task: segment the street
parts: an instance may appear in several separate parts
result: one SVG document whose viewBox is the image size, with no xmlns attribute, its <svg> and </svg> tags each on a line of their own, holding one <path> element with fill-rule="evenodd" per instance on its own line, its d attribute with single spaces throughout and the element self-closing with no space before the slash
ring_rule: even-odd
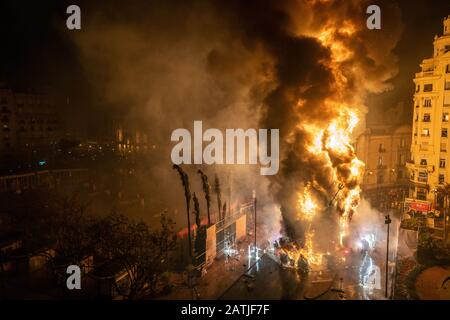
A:
<svg viewBox="0 0 450 320">
<path fill-rule="evenodd" d="M 263 255 L 259 261 L 246 273 L 239 278 L 219 299 L 261 299 L 280 300 L 278 299 L 299 300 L 361 300 L 384 299 L 383 280 L 380 256 L 373 252 L 354 252 L 347 262 L 332 271 L 328 270 L 314 271 L 303 277 L 298 270 L 282 267 L 267 254 Z"/>
</svg>

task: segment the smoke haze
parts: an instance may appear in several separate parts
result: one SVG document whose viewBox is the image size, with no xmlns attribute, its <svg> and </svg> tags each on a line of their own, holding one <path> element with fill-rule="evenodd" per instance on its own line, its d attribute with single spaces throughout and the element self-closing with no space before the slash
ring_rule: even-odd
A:
<svg viewBox="0 0 450 320">
<path fill-rule="evenodd" d="M 350 165 L 355 156 L 350 145 L 344 156 L 327 150 L 328 158 L 311 154 L 307 148 L 312 142 L 311 126 L 319 130 L 325 130 L 333 120 L 341 116 L 342 108 L 354 111 L 362 120 L 356 130 L 363 128 L 367 94 L 390 90 L 389 80 L 397 73 L 396 57 L 391 53 L 401 34 L 400 12 L 397 6 L 387 1 L 378 2 L 383 11 L 383 30 L 370 31 L 365 27 L 367 1 L 306 1 L 230 1 L 219 3 L 207 3 L 200 1 L 185 1 L 175 7 L 160 1 L 144 4 L 131 3 L 125 7 L 113 2 L 100 10 L 90 3 L 84 11 L 84 28 L 74 39 L 80 61 L 97 96 L 105 101 L 102 113 L 125 116 L 129 125 L 148 131 L 149 142 L 156 150 L 146 165 L 152 173 L 144 182 L 148 191 L 159 199 L 159 205 L 178 212 L 183 205 L 181 186 L 170 162 L 170 133 L 177 128 L 192 128 L 193 120 L 202 120 L 205 128 L 280 128 L 281 166 L 279 174 L 270 180 L 258 174 L 258 169 L 250 166 L 224 166 L 205 169 L 211 181 L 216 170 L 224 182 L 231 180 L 232 192 L 243 200 L 250 197 L 255 189 L 265 209 L 266 224 L 278 230 L 279 212 L 273 208 L 281 207 L 286 223 L 296 222 L 296 193 L 311 181 L 314 195 L 324 211 L 331 196 L 338 191 L 338 181 L 346 184 L 338 210 L 344 211 L 342 200 L 359 184 L 350 174 Z M 187 168 L 193 187 L 199 194 L 201 189 L 193 168 Z M 185 221 L 180 213 L 177 221 Z"/>
</svg>

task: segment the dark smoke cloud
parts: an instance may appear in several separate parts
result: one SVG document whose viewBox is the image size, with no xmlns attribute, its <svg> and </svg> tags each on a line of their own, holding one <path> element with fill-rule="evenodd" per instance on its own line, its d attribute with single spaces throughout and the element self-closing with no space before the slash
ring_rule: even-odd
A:
<svg viewBox="0 0 450 320">
<path fill-rule="evenodd" d="M 142 184 L 154 200 L 148 205 L 156 212 L 166 207 L 181 226 L 185 225 L 183 192 L 177 175 L 171 168 L 170 152 L 173 145 L 170 141 L 171 132 L 179 127 L 192 130 L 193 120 L 202 120 L 204 128 L 258 128 L 263 100 L 274 85 L 273 78 L 273 60 L 262 47 L 255 45 L 249 46 L 230 26 L 230 21 L 225 20 L 218 9 L 202 1 L 187 1 L 176 7 L 171 2 L 134 3 L 115 14 L 113 13 L 124 5 L 113 5 L 102 11 L 93 4 L 89 10 L 84 9 L 86 25 L 75 41 L 85 70 L 89 74 L 94 91 L 105 101 L 103 112 L 107 115 L 118 114 L 125 117 L 129 126 L 143 128 L 149 135 L 149 143 L 156 147 L 149 160 L 139 165 L 151 172 L 141 180 Z M 264 209 L 263 199 L 270 199 L 267 194 L 267 180 L 259 175 L 259 169 L 248 166 L 232 166 L 207 167 L 203 168 L 212 183 L 216 171 L 222 180 L 223 197 L 228 202 L 227 192 L 230 179 L 233 199 L 243 201 L 251 197 L 252 190 L 256 190 Z M 202 194 L 199 177 L 194 166 L 187 166 L 193 191 Z"/>
<path fill-rule="evenodd" d="M 311 141 L 308 129 L 298 125 L 303 123 L 316 124 L 321 128 L 326 128 L 330 121 L 338 116 L 340 111 L 335 104 L 328 104 L 326 100 L 332 98 L 352 107 L 360 112 L 360 117 L 366 113 L 365 100 L 368 93 L 377 93 L 390 89 L 387 81 L 397 73 L 396 58 L 391 52 L 398 40 L 402 29 L 399 10 L 396 5 L 388 2 L 378 2 L 383 11 L 383 27 L 386 31 L 370 31 L 365 26 L 367 16 L 365 12 L 368 5 L 373 4 L 365 1 L 246 1 L 244 6 L 240 1 L 229 1 L 231 20 L 235 22 L 236 32 L 240 32 L 249 44 L 262 44 L 274 61 L 276 86 L 264 99 L 265 108 L 261 122 L 262 127 L 279 128 L 283 140 L 282 151 L 284 160 L 280 174 L 274 178 L 271 188 L 281 206 L 285 222 L 292 225 L 297 222 L 297 212 L 295 194 L 308 182 L 313 182 L 313 187 L 322 203 L 326 203 L 337 190 L 338 181 L 333 181 L 333 176 L 323 159 L 309 156 L 306 150 Z M 357 180 L 349 179 L 350 173 L 348 164 L 355 156 L 353 150 L 349 149 L 346 155 L 329 153 L 333 166 L 345 182 L 346 189 L 344 195 L 357 186 Z M 351 55 L 341 59 L 334 56 L 331 46 L 338 41 Z M 319 37 L 324 30 L 329 30 L 333 41 L 324 44 Z M 351 35 L 344 32 L 350 27 L 354 29 Z M 346 79 L 343 84 L 339 77 Z M 333 69 L 338 68 L 338 74 Z"/>
<path fill-rule="evenodd" d="M 386 81 L 396 73 L 396 58 L 391 52 L 401 32 L 398 9 L 388 1 L 378 2 L 383 11 L 383 31 L 369 31 L 365 27 L 367 1 L 228 1 L 208 3 L 201 1 L 183 1 L 175 6 L 169 1 L 144 3 L 130 2 L 127 6 L 112 1 L 107 7 L 90 4 L 83 10 L 85 24 L 76 41 L 82 63 L 97 95 L 105 99 L 108 109 L 102 110 L 107 114 L 114 112 L 126 115 L 129 123 L 144 126 L 158 151 L 147 165 L 151 170 L 152 181 L 147 183 L 149 190 L 169 206 L 180 209 L 184 205 L 176 174 L 170 168 L 170 132 L 179 127 L 191 128 L 193 120 L 203 120 L 205 127 L 227 128 L 280 128 L 282 166 L 278 175 L 271 180 L 270 194 L 267 180 L 250 167 L 233 168 L 234 183 L 239 186 L 236 194 L 251 194 L 251 189 L 256 189 L 269 208 L 273 193 L 275 202 L 282 207 L 286 221 L 295 221 L 295 194 L 306 183 L 311 181 L 317 197 L 325 204 L 338 187 L 323 159 L 307 156 L 306 148 L 310 135 L 304 123 L 325 127 L 341 112 L 334 104 L 327 103 L 328 99 L 338 100 L 359 110 L 361 117 L 366 112 L 365 99 L 368 92 L 380 92 L 390 88 Z M 331 36 L 353 54 L 349 58 L 336 62 L 332 49 L 317 38 L 325 27 L 333 31 Z M 348 175 L 348 160 L 337 156 L 333 161 L 343 179 Z M 267 223 L 276 226 L 277 215 L 270 206 L 266 216 Z M 350 37 L 341 31 L 350 24 L 356 29 Z M 216 169 L 226 177 L 228 168 L 210 168 L 209 174 Z M 356 181 L 347 181 L 346 188 L 353 188 Z"/>
</svg>

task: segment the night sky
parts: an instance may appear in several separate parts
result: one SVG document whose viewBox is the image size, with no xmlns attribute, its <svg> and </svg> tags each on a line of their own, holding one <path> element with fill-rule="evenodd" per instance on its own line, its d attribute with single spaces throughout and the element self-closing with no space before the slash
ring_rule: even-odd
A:
<svg viewBox="0 0 450 320">
<path fill-rule="evenodd" d="M 132 15 L 127 12 L 139 2 L 133 1 L 95 1 L 95 5 L 90 1 L 13 1 L 5 0 L 0 3 L 0 37 L 1 41 L 0 60 L 0 80 L 6 86 L 20 89 L 35 88 L 49 89 L 62 99 L 66 96 L 70 96 L 71 104 L 67 113 L 72 119 L 83 120 L 85 114 L 90 113 L 88 119 L 92 119 L 98 106 L 104 102 L 102 96 L 93 92 L 88 74 L 80 62 L 78 54 L 72 38 L 76 32 L 82 32 L 89 27 L 89 16 L 100 14 L 112 20 L 131 19 Z M 393 115 L 397 115 L 394 121 L 408 123 L 411 115 L 411 98 L 413 90 L 412 77 L 417 72 L 421 59 L 431 56 L 433 36 L 442 33 L 442 19 L 450 13 L 450 3 L 445 0 L 427 0 L 413 1 L 403 0 L 398 2 L 401 12 L 404 29 L 395 51 L 398 58 L 399 74 L 392 79 L 394 89 L 386 93 L 370 96 L 367 103 L 372 109 L 384 110 Z M 70 31 L 65 28 L 66 6 L 77 3 L 82 9 L 83 31 Z M 368 122 L 378 122 L 381 112 L 368 114 Z M 159 2 L 154 1 L 149 10 L 157 8 Z M 185 10 L 190 10 L 187 4 Z M 391 113 L 392 109 L 399 111 Z"/>
</svg>

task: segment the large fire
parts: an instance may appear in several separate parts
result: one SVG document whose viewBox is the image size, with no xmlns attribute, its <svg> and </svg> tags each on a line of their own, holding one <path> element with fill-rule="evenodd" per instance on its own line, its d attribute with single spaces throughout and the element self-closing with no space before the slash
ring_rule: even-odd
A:
<svg viewBox="0 0 450 320">
<path fill-rule="evenodd" d="M 339 110 L 338 114 L 324 129 L 308 124 L 306 130 L 311 133 L 310 144 L 307 150 L 314 156 L 324 159 L 324 165 L 330 173 L 329 179 L 338 186 L 337 190 L 326 190 L 329 194 L 334 194 L 328 205 L 335 205 L 340 214 L 339 221 L 339 243 L 342 247 L 344 237 L 348 234 L 349 222 L 355 209 L 359 203 L 361 190 L 359 184 L 364 163 L 357 158 L 351 142 L 351 136 L 359 120 L 355 108 L 340 102 L 342 98 L 338 95 L 325 101 L 332 106 L 331 110 Z M 328 67 L 332 70 L 335 80 L 335 84 L 338 89 L 345 89 L 346 79 L 339 65 L 352 57 L 352 51 L 339 39 L 351 36 L 356 32 L 355 26 L 349 21 L 344 21 L 339 28 L 334 25 L 327 25 L 317 33 L 312 34 L 317 40 L 330 49 L 332 56 L 331 63 Z M 298 192 L 298 214 L 300 219 L 308 221 L 308 228 L 305 234 L 305 243 L 301 253 L 306 256 L 309 263 L 314 264 L 322 259 L 317 259 L 320 254 L 314 253 L 313 242 L 314 233 L 310 231 L 312 217 L 319 206 L 311 196 L 311 183 L 307 183 L 303 191 Z"/>
<path fill-rule="evenodd" d="M 352 142 L 360 121 L 366 112 L 365 101 L 368 93 L 387 89 L 384 83 L 371 76 L 370 69 L 360 61 L 362 55 L 359 49 L 367 47 L 360 36 L 366 31 L 358 18 L 347 14 L 358 7 L 358 2 L 347 1 L 343 2 L 348 10 L 342 10 L 339 15 L 321 15 L 323 9 L 337 8 L 337 1 L 329 0 L 308 0 L 295 3 L 289 12 L 293 17 L 288 29 L 294 36 L 312 38 L 326 49 L 326 53 L 317 60 L 321 67 L 313 70 L 320 73 L 326 70 L 330 79 L 319 100 L 312 89 L 314 85 L 300 81 L 291 101 L 292 111 L 297 118 L 285 141 L 293 148 L 287 163 L 286 177 L 292 184 L 280 185 L 288 236 L 298 237 L 298 233 L 291 231 L 299 221 L 304 234 L 300 244 L 289 245 L 282 249 L 290 259 L 296 261 L 302 256 L 312 265 L 322 262 L 324 253 L 343 246 L 345 237 L 350 233 L 351 220 L 356 208 L 359 204 L 361 191 L 360 185 L 364 167 L 364 163 L 357 158 Z M 336 225 L 325 226 L 320 223 L 325 215 L 336 213 Z M 309 8 L 313 13 L 309 20 L 300 18 L 296 13 Z M 292 86 L 286 86 L 286 96 L 291 99 Z M 296 197 L 296 205 L 294 209 L 292 194 Z M 315 22 L 317 17 L 322 18 L 320 24 Z M 284 187 L 289 190 L 283 196 Z M 334 234 L 322 234 L 331 230 Z M 327 244 L 328 239 L 334 244 Z M 379 66 L 384 65 L 378 61 Z M 375 62 L 376 58 L 370 57 Z"/>
<path fill-rule="evenodd" d="M 309 124 L 307 130 L 311 133 L 310 144 L 307 150 L 314 156 L 324 159 L 324 164 L 332 176 L 329 178 L 336 182 L 337 190 L 329 190 L 331 201 L 326 205 L 336 205 L 337 210 L 340 214 L 339 221 L 340 232 L 338 242 L 342 245 L 343 238 L 347 235 L 349 221 L 360 200 L 360 190 L 359 183 L 364 165 L 356 156 L 351 141 L 351 135 L 358 122 L 357 114 L 347 107 L 343 107 L 337 118 L 333 119 L 326 128 L 322 129 Z M 312 221 L 318 210 L 325 209 L 314 197 L 314 180 L 306 184 L 297 194 L 297 211 L 298 217 L 307 227 L 304 237 L 303 245 L 299 246 L 295 243 L 281 249 L 297 267 L 304 258 L 311 268 L 321 268 L 323 255 L 318 248 L 314 248 L 314 231 L 312 227 Z M 336 161 L 340 159 L 345 159 L 345 161 Z"/>
</svg>

